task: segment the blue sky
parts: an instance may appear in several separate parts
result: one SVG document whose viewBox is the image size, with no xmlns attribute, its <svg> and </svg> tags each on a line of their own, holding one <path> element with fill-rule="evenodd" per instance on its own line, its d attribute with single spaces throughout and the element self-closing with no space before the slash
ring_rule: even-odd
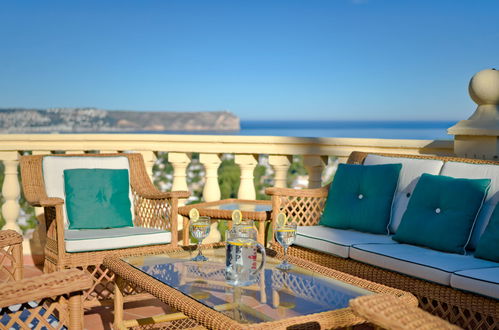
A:
<svg viewBox="0 0 499 330">
<path fill-rule="evenodd" d="M 162 110 L 181 111 L 230 110 L 243 119 L 412 120 L 465 120 L 476 109 L 467 93 L 467 84 L 474 73 L 487 68 L 499 67 L 499 0 L 363 0 L 201 1 L 0 1 L 0 107 L 93 107 L 124 110 Z"/>
</svg>

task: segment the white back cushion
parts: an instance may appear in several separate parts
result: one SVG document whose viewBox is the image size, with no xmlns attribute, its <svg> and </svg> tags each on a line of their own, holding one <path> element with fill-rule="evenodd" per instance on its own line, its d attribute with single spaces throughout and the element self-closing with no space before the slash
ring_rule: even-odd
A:
<svg viewBox="0 0 499 330">
<path fill-rule="evenodd" d="M 486 178 L 491 179 L 491 184 L 485 201 L 480 211 L 472 231 L 472 236 L 467 248 L 474 250 L 478 243 L 480 237 L 484 231 L 489 221 L 491 215 L 495 207 L 499 200 L 499 166 L 495 165 L 479 164 L 473 164 L 457 162 L 446 162 L 442 168 L 441 175 L 449 176 L 459 178 L 464 178 L 477 179 Z"/>
<path fill-rule="evenodd" d="M 61 156 L 44 156 L 42 164 L 43 175 L 47 197 L 56 197 L 64 199 L 65 205 L 64 170 L 69 169 L 127 169 L 129 172 L 129 165 L 128 158 L 124 156 L 108 157 L 85 157 L 71 156 L 67 157 Z M 133 203 L 133 197 L 131 189 L 129 187 L 129 195 L 131 206 L 132 217 L 134 216 Z M 63 207 L 64 222 L 66 229 L 68 226 L 66 207 Z M 90 212 L 92 210 L 86 210 Z"/>
<path fill-rule="evenodd" d="M 424 173 L 438 175 L 443 165 L 443 161 L 430 159 L 421 159 L 397 157 L 389 157 L 369 154 L 365 159 L 364 165 L 373 165 L 397 163 L 402 163 L 402 168 L 400 172 L 398 185 L 395 194 L 392 206 L 391 218 L 389 228 L 391 233 L 395 233 L 407 208 L 408 202 L 417 183 L 420 177 Z"/>
</svg>

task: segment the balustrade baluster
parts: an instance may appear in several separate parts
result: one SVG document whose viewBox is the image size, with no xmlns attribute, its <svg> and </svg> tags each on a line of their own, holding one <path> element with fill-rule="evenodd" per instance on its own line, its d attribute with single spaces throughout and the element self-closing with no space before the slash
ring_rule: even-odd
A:
<svg viewBox="0 0 499 330">
<path fill-rule="evenodd" d="M 258 155 L 250 154 L 235 154 L 235 163 L 239 165 L 241 172 L 240 180 L 240 184 L 238 192 L 238 199 L 256 199 L 256 193 L 254 185 L 254 170 L 258 162 Z"/>
<path fill-rule="evenodd" d="M 220 188 L 218 182 L 218 169 L 221 163 L 221 159 L 219 154 L 200 154 L 200 163 L 204 165 L 205 171 L 205 181 L 203 191 L 203 197 L 205 202 L 215 201 L 220 200 L 221 196 Z"/>
<path fill-rule="evenodd" d="M 322 186 L 322 173 L 327 163 L 327 156 L 304 155 L 304 165 L 307 170 L 309 175 L 309 179 L 308 188 L 318 188 Z"/>
<path fill-rule="evenodd" d="M 17 222 L 20 211 L 19 199 L 20 195 L 20 185 L 18 179 L 18 175 L 19 153 L 16 151 L 11 151 L 7 152 L 0 152 L 0 158 L 3 162 L 4 166 L 4 180 L 2 188 L 2 192 L 5 202 L 2 206 L 2 214 L 6 222 L 6 223 L 3 229 L 11 229 L 21 233 L 21 230 Z"/>
<path fill-rule="evenodd" d="M 283 188 L 287 188 L 287 177 L 288 171 L 292 162 L 292 156 L 282 155 L 269 155 L 269 163 L 272 167 L 274 171 L 274 186 Z"/>
<path fill-rule="evenodd" d="M 186 171 L 189 164 L 191 160 L 191 153 L 186 153 L 168 152 L 168 161 L 172 164 L 173 170 L 173 174 L 172 191 L 184 191 L 188 190 L 186 178 Z M 183 237 L 182 241 L 188 240 L 188 225 L 184 231 L 184 221 L 183 217 L 179 215 L 178 218 L 178 230 L 183 232 Z M 178 203 L 179 207 L 185 205 L 185 199 L 179 199 Z M 186 244 L 182 242 L 178 242 L 181 244 Z M 187 224 L 187 220 L 185 224 Z"/>
</svg>

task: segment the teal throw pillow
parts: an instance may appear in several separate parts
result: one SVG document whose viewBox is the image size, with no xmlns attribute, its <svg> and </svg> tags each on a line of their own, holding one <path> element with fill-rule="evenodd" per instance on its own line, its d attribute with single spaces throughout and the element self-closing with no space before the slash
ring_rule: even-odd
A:
<svg viewBox="0 0 499 330">
<path fill-rule="evenodd" d="M 407 209 L 402 218 L 401 222 L 393 239 L 401 243 L 413 244 L 447 252 L 464 254 L 466 245 L 469 240 L 472 228 L 490 185 L 490 179 L 464 179 L 438 175 L 423 174 L 417 184 L 409 201 Z"/>
<path fill-rule="evenodd" d="M 128 170 L 124 169 L 70 169 L 64 171 L 64 179 L 66 203 L 66 208 L 69 225 L 69 229 L 96 229 L 126 227 L 133 226 L 131 211 L 131 203 L 129 197 L 129 179 Z"/>
<path fill-rule="evenodd" d="M 326 226 L 341 229 L 350 229 L 377 234 L 388 234 L 388 228 L 391 212 L 391 207 L 398 181 L 399 175 L 402 165 L 398 164 L 370 165 L 360 165 L 340 164 L 337 170 L 329 191 L 328 196 L 320 224 Z"/>
<path fill-rule="evenodd" d="M 488 224 L 479 241 L 475 252 L 474 256 L 480 258 L 494 261 L 499 263 L 499 207 L 496 206 L 492 214 Z"/>
</svg>

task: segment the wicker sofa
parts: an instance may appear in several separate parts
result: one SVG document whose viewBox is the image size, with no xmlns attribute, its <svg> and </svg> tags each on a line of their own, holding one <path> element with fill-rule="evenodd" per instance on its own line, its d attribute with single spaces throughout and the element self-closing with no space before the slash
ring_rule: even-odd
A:
<svg viewBox="0 0 499 330">
<path fill-rule="evenodd" d="M 402 169 L 392 205 L 390 228 L 391 234 L 396 231 L 418 179 L 424 173 L 464 178 L 491 178 L 491 186 L 475 223 L 466 255 L 461 255 L 433 250 L 423 247 L 399 243 L 393 240 L 390 235 L 378 235 L 351 230 L 337 229 L 318 225 L 328 195 L 329 187 L 314 189 L 297 190 L 285 188 L 268 188 L 266 192 L 272 196 L 274 219 L 278 212 L 285 212 L 296 220 L 299 226 L 295 244 L 287 253 L 345 272 L 376 282 L 408 291 L 416 295 L 423 309 L 462 327 L 473 329 L 489 329 L 499 328 L 499 263 L 474 257 L 473 252 L 499 198 L 499 162 L 448 157 L 421 156 L 388 154 L 370 154 L 359 152 L 353 152 L 348 159 L 349 164 L 375 165 L 379 164 L 402 163 Z"/>
</svg>

